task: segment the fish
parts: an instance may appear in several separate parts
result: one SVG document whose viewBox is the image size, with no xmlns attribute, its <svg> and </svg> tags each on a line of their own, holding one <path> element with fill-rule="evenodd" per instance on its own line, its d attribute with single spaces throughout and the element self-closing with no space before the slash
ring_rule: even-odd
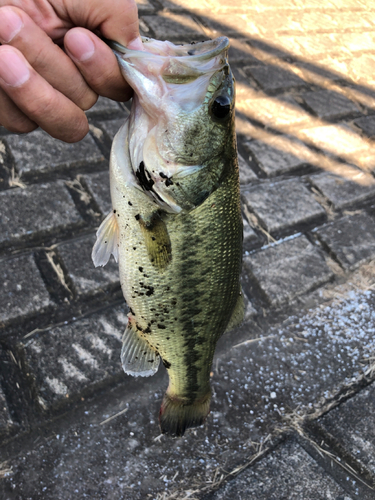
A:
<svg viewBox="0 0 375 500">
<path fill-rule="evenodd" d="M 121 363 L 126 374 L 147 377 L 157 372 L 161 360 L 168 373 L 169 383 L 160 408 L 159 421 L 161 432 L 173 436 L 182 436 L 188 428 L 202 426 L 209 412 L 211 396 L 210 376 L 213 358 L 217 341 L 223 334 L 242 322 L 244 305 L 240 282 L 242 260 L 243 223 L 241 213 L 235 123 L 235 81 L 228 62 L 229 41 L 225 36 L 212 40 L 178 46 L 170 42 L 142 38 L 144 50 L 131 50 L 113 41 L 108 42 L 117 57 L 122 74 L 134 91 L 130 115 L 114 138 L 110 155 L 110 183 L 112 210 L 99 227 L 91 256 L 96 267 L 105 265 L 112 254 L 118 262 L 121 286 L 129 311 L 121 352 Z"/>
</svg>

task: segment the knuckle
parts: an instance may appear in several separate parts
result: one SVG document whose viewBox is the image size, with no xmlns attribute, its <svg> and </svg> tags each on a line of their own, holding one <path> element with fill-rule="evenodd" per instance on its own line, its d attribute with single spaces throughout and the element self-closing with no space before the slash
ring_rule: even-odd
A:
<svg viewBox="0 0 375 500">
<path fill-rule="evenodd" d="M 33 99 L 30 100 L 25 103 L 26 111 L 27 115 L 33 118 L 37 119 L 42 116 L 54 116 L 56 113 L 56 103 L 55 96 L 51 93 L 46 92 L 39 96 L 35 95 Z"/>
<path fill-rule="evenodd" d="M 79 96 L 75 102 L 81 109 L 85 111 L 89 109 L 94 106 L 98 99 L 98 95 L 92 91 L 89 92 L 85 91 Z"/>
</svg>

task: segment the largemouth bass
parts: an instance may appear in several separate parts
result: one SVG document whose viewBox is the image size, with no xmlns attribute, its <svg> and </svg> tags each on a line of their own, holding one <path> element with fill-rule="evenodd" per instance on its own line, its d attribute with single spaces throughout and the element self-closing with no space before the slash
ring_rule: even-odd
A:
<svg viewBox="0 0 375 500">
<path fill-rule="evenodd" d="M 116 135 L 112 146 L 110 162 L 110 179 L 113 210 L 99 228 L 93 252 L 94 265 L 105 265 L 112 253 L 118 261 L 122 290 L 130 311 L 121 354 L 121 361 L 125 373 L 136 376 L 149 376 L 157 372 L 160 357 L 169 374 L 169 384 L 161 406 L 159 419 L 162 432 L 179 436 L 188 428 L 201 425 L 208 416 L 211 396 L 210 372 L 217 339 L 228 329 L 242 321 L 243 301 L 239 280 L 242 257 L 242 222 L 239 193 L 239 177 L 234 120 L 235 87 L 227 56 L 229 40 L 223 37 L 214 40 L 184 46 L 143 38 L 144 51 L 130 50 L 114 42 L 110 43 L 117 57 L 124 77 L 135 90 L 130 116 Z"/>
</svg>

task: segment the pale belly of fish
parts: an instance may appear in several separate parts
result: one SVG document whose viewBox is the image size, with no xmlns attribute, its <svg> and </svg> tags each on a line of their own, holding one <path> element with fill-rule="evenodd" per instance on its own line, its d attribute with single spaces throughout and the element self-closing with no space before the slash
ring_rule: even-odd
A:
<svg viewBox="0 0 375 500">
<path fill-rule="evenodd" d="M 130 311 L 128 325 L 124 335 L 121 359 L 125 372 L 137 376 L 148 376 L 156 373 L 161 359 L 169 374 L 169 384 L 160 409 L 161 432 L 182 436 L 187 428 L 201 425 L 208 414 L 211 396 L 210 377 L 212 361 L 217 341 L 222 334 L 243 319 L 243 301 L 239 282 L 242 254 L 242 221 L 240 209 L 238 171 L 234 124 L 234 82 L 227 60 L 228 40 L 221 38 L 213 41 L 184 46 L 175 46 L 169 42 L 144 40 L 145 51 L 132 51 L 113 44 L 124 75 L 136 92 L 130 116 L 115 138 L 112 146 L 110 172 L 113 211 L 99 228 L 93 254 L 94 265 L 104 265 L 112 253 L 119 262 L 121 286 Z"/>
</svg>

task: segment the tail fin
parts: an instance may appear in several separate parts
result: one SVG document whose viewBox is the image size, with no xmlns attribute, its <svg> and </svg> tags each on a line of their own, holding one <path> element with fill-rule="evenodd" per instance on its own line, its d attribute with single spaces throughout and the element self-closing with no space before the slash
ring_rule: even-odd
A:
<svg viewBox="0 0 375 500">
<path fill-rule="evenodd" d="M 176 398 L 171 398 L 166 392 L 160 409 L 159 420 L 162 433 L 177 436 L 183 436 L 186 429 L 190 428 L 197 427 L 203 424 L 210 410 L 211 391 L 205 396 L 197 400 L 191 404 L 186 404 L 183 400 Z"/>
</svg>

